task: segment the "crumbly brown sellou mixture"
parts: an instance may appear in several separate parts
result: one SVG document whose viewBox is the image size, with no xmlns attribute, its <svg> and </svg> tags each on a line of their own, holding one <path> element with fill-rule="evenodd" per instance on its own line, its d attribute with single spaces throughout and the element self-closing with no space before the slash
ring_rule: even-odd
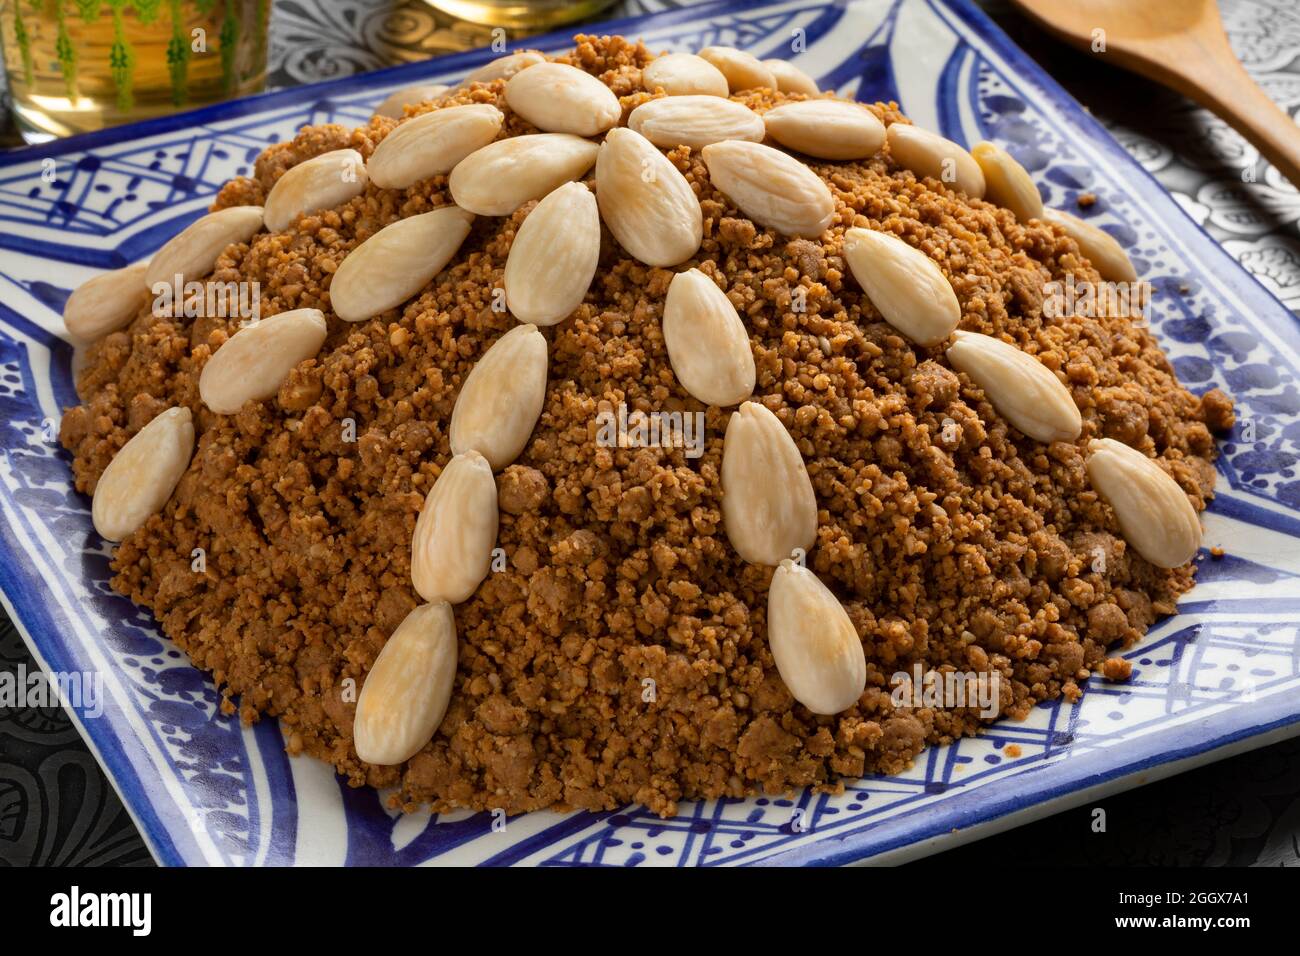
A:
<svg viewBox="0 0 1300 956">
<path fill-rule="evenodd" d="M 281 718 L 291 750 L 323 758 L 358 785 L 399 786 L 407 807 L 608 808 L 634 800 L 668 816 L 680 799 L 839 786 L 840 778 L 903 770 L 924 746 L 978 730 L 974 710 L 894 710 L 889 677 L 914 665 L 1000 673 L 1003 713 L 1021 717 L 1039 700 L 1075 696 L 1108 647 L 1130 644 L 1192 584 L 1192 569 L 1159 570 L 1132 553 L 1086 479 L 1081 448 L 1104 435 L 1157 455 L 1200 510 L 1212 490 L 1213 430 L 1231 422 L 1231 401 L 1216 391 L 1199 400 L 1179 386 L 1151 334 L 1124 318 L 1044 320 L 1041 289 L 1053 278 L 1099 279 L 1062 231 L 917 180 L 880 153 L 868 164 L 814 164 L 840 202 L 839 219 L 821 241 L 788 240 L 754 226 L 711 186 L 700 156 L 682 148 L 668 154 L 699 191 L 706 223 L 697 266 L 721 278 L 750 331 L 758 369 L 756 396 L 780 417 L 804 454 L 820 508 L 818 540 L 808 562 L 843 599 L 867 652 L 869 685 L 858 706 L 835 717 L 815 717 L 790 698 L 764 641 L 769 568 L 747 565 L 731 550 L 721 524 L 719 472 L 728 409 L 707 408 L 707 451 L 692 461 L 680 450 L 597 447 L 598 413 L 622 403 L 645 412 L 703 408 L 675 383 L 659 325 L 671 271 L 627 259 L 606 232 L 596 281 L 576 316 L 544 332 L 551 348 L 547 404 L 524 455 L 497 477 L 506 565 L 456 610 L 460 668 L 450 709 L 433 742 L 401 768 L 360 765 L 350 744 L 354 704 L 344 702 L 344 681 L 360 683 L 388 636 L 417 601 L 410 582 L 409 543 L 422 499 L 451 455 L 446 431 L 457 391 L 476 360 L 516 319 L 491 307 L 513 235 L 533 204 L 504 219 L 480 218 L 453 264 L 405 308 L 353 326 L 329 314 L 328 280 L 350 249 L 386 224 L 451 201 L 442 176 L 403 191 L 370 189 L 346 205 L 227 251 L 212 280 L 260 282 L 264 316 L 304 306 L 326 309 L 331 332 L 319 359 L 302 363 L 275 398 L 223 418 L 200 404 L 196 382 L 207 357 L 235 328 L 233 320 L 141 317 L 92 349 L 62 431 L 80 490 L 89 493 L 116 449 L 168 404 L 188 404 L 201 435 L 192 465 L 167 507 L 118 547 L 113 587 L 154 610 L 163 628 L 253 721 L 264 712 Z M 854 224 L 893 231 L 918 244 L 949 275 L 963 307 L 962 328 L 1008 338 L 1066 376 L 1085 421 L 1078 443 L 1042 445 L 1008 428 L 976 387 L 948 370 L 941 350 L 912 347 L 877 316 L 837 255 L 841 233 Z M 367 156 L 395 122 L 382 118 L 359 130 L 317 126 L 265 152 L 252 177 L 227 184 L 214 207 L 259 203 L 286 168 L 319 152 L 351 145 Z M 616 39 L 581 38 L 571 61 L 607 81 L 635 106 L 646 49 Z M 500 82 L 442 102 L 492 102 L 507 114 L 506 135 L 533 131 L 504 105 Z M 790 97 L 764 93 L 738 97 L 759 111 Z M 206 572 L 191 571 L 191 549 L 206 549 Z M 946 420 L 959 426 L 954 444 L 942 440 Z M 791 307 L 795 288 L 803 288 L 806 312 Z M 878 107 L 886 123 L 901 120 L 894 106 Z M 655 681 L 655 700 L 643 701 L 644 679 Z"/>
</svg>

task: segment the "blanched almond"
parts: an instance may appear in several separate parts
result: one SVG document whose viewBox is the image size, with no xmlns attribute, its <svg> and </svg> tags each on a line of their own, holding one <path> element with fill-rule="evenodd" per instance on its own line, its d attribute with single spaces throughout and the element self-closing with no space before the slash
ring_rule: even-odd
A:
<svg viewBox="0 0 1300 956">
<path fill-rule="evenodd" d="M 182 286 L 185 282 L 201 280 L 212 271 L 219 256 L 230 245 L 247 242 L 263 226 L 263 208 L 259 206 L 235 206 L 210 213 L 195 221 L 161 247 L 150 260 L 144 275 L 144 287 L 151 290 L 157 282 L 173 285 L 179 275 Z"/>
<path fill-rule="evenodd" d="M 945 352 L 950 364 L 978 384 L 998 412 L 1025 435 L 1042 442 L 1075 441 L 1081 432 L 1081 415 L 1069 391 L 1053 372 L 1034 357 L 1010 344 L 986 335 L 958 330 L 953 333 L 955 341 Z"/>
<path fill-rule="evenodd" d="M 515 327 L 495 342 L 470 371 L 457 398 L 450 421 L 450 444 L 455 455 L 476 450 L 485 457 L 494 470 L 500 470 L 514 461 L 526 445 L 543 408 L 548 367 L 547 342 L 535 325 L 528 324 Z"/>
<path fill-rule="evenodd" d="M 701 150 L 713 185 L 733 202 L 749 219 L 785 235 L 818 238 L 828 227 L 835 216 L 835 202 L 825 182 L 801 162 L 781 151 L 758 143 L 730 141 L 708 145 Z"/>
<path fill-rule="evenodd" d="M 986 187 L 983 172 L 970 153 L 956 143 L 937 134 L 906 123 L 895 122 L 888 127 L 886 137 L 893 160 L 919 178 L 932 178 L 963 192 L 971 198 L 983 198 Z"/>
<path fill-rule="evenodd" d="M 815 157 L 833 160 L 850 160 L 868 158 L 879 150 L 885 139 L 885 127 L 869 110 L 858 104 L 840 100 L 814 99 L 780 105 L 764 113 L 762 118 L 769 136 L 783 146 Z"/>
<path fill-rule="evenodd" d="M 725 434 L 721 475 L 724 526 L 729 540 L 738 554 L 748 562 L 773 566 L 792 556 L 796 549 L 809 550 L 815 542 L 817 526 L 816 498 L 800 452 L 783 424 L 767 407 L 748 400 L 731 416 Z"/>
<path fill-rule="evenodd" d="M 582 303 L 596 271 L 600 249 L 600 220 L 596 199 L 585 184 L 568 182 L 543 198 L 524 220 L 513 240 L 504 269 L 504 285 L 508 309 L 521 321 L 544 326 L 556 324 L 568 316 Z"/>
<path fill-rule="evenodd" d="M 528 122 L 546 132 L 593 136 L 604 132 L 617 124 L 622 116 L 621 104 L 610 88 L 590 74 L 570 65 L 558 63 L 540 63 L 521 70 L 506 83 L 505 98 L 512 110 Z"/>
<path fill-rule="evenodd" d="M 473 450 L 454 456 L 436 480 L 425 499 L 412 538 L 411 569 L 414 588 L 425 601 L 459 603 L 471 596 L 489 572 L 499 524 L 496 482 L 490 465 L 481 454 Z"/>
<path fill-rule="evenodd" d="M 731 92 L 763 87 L 774 90 L 778 89 L 777 81 L 772 72 L 757 59 L 749 53 L 728 46 L 711 46 L 699 51 L 699 56 L 715 66 L 726 78 Z"/>
<path fill-rule="evenodd" d="M 787 559 L 775 571 L 770 585 L 767 616 L 768 644 L 782 680 L 793 697 L 815 714 L 834 715 L 856 704 L 866 687 L 866 662 L 862 642 L 842 604 L 812 571 Z"/>
<path fill-rule="evenodd" d="M 446 713 L 454 686 L 457 658 L 457 637 L 453 611 L 445 601 L 416 607 L 403 620 L 384 645 L 364 681 L 354 714 L 353 745 L 361 762 L 382 766 L 399 765 L 415 755 L 431 740 Z"/>
<path fill-rule="evenodd" d="M 489 144 L 466 157 L 453 169 L 449 181 L 449 189 L 457 205 L 479 216 L 509 216 L 523 203 L 543 197 L 563 183 L 581 178 L 596 160 L 598 145 L 581 137 L 560 133 L 546 133 L 512 137 Z"/>
<path fill-rule="evenodd" d="M 765 59 L 760 62 L 771 72 L 777 83 L 778 91 L 785 93 L 795 93 L 811 96 L 818 96 L 820 92 L 814 80 L 806 73 L 786 60 L 778 59 Z"/>
<path fill-rule="evenodd" d="M 664 337 L 671 365 L 678 380 L 687 392 L 703 403 L 725 407 L 745 400 L 752 394 L 756 379 L 756 369 L 748 333 L 735 308 L 727 297 L 708 276 L 695 268 L 673 276 L 665 301 L 662 323 Z"/>
<path fill-rule="evenodd" d="M 1105 281 L 1116 282 L 1135 282 L 1137 278 L 1136 270 L 1120 243 L 1110 234 L 1092 224 L 1062 211 L 1045 208 L 1042 217 L 1060 226 L 1078 245 L 1082 254 L 1087 258 Z"/>
<path fill-rule="evenodd" d="M 1024 167 L 998 145 L 987 141 L 981 141 L 972 148 L 971 154 L 979 165 L 984 177 L 986 186 L 984 198 L 990 202 L 1008 209 L 1022 222 L 1041 217 L 1043 210 L 1041 195 Z"/>
<path fill-rule="evenodd" d="M 381 102 L 372 115 L 400 119 L 404 116 L 406 106 L 418 103 L 436 100 L 451 88 L 443 84 L 420 84 L 396 90 Z"/>
<path fill-rule="evenodd" d="M 526 67 L 546 62 L 545 56 L 537 50 L 524 50 L 508 54 L 493 60 L 474 70 L 458 85 L 458 89 L 468 87 L 475 83 L 490 83 L 498 79 L 508 79 Z"/>
<path fill-rule="evenodd" d="M 668 96 L 697 95 L 706 95 L 726 98 L 730 92 L 726 77 L 712 64 L 697 55 L 686 53 L 669 53 L 656 58 L 642 70 L 642 84 L 647 91 L 653 92 L 660 87 Z"/>
<path fill-rule="evenodd" d="M 932 259 L 893 234 L 861 228 L 852 228 L 844 233 L 844 255 L 852 273 L 876 309 L 889 324 L 917 344 L 930 347 L 946 339 L 959 324 L 961 313 L 960 306 L 951 285 Z"/>
<path fill-rule="evenodd" d="M 86 281 L 71 293 L 64 306 L 63 316 L 66 329 L 74 341 L 83 344 L 91 343 L 126 325 L 138 315 L 146 302 L 145 277 L 149 263 L 140 263 L 135 265 L 102 273 Z"/>
<path fill-rule="evenodd" d="M 1148 562 L 1163 568 L 1178 568 L 1193 559 L 1200 545 L 1202 531 L 1196 512 L 1186 494 L 1175 480 L 1148 456 L 1113 439 L 1104 438 L 1090 441 L 1086 466 L 1091 484 L 1115 511 L 1123 535 L 1130 545 Z"/>
<path fill-rule="evenodd" d="M 404 120 L 383 139 L 373 152 L 367 164 L 369 179 L 381 188 L 406 188 L 421 180 L 447 173 L 466 156 L 493 141 L 503 125 L 504 115 L 496 107 L 486 104 L 472 104 L 438 109 Z"/>
<path fill-rule="evenodd" d="M 665 267 L 677 264 L 693 256 L 699 249 L 703 236 L 703 218 L 698 199 L 686 178 L 654 145 L 633 130 L 621 128 L 609 131 L 599 149 L 595 177 L 599 210 L 604 221 L 617 241 L 630 255 L 651 266 Z"/>
<path fill-rule="evenodd" d="M 162 510 L 189 464 L 194 449 L 194 430 L 189 407 L 173 407 L 160 413 L 135 435 L 118 451 L 99 477 L 92 499 L 92 519 L 96 531 L 107 541 L 121 541 L 135 531 L 153 514 Z"/>
<path fill-rule="evenodd" d="M 270 398 L 276 394 L 290 373 L 300 362 L 317 355 L 327 336 L 327 327 L 322 311 L 312 308 L 304 308 L 278 314 L 241 328 L 214 352 L 200 373 L 199 390 L 202 401 L 213 412 L 226 415 L 238 412 L 246 402 Z"/>
<path fill-rule="evenodd" d="M 474 216 L 453 204 L 391 223 L 353 249 L 335 271 L 329 287 L 331 305 L 338 318 L 352 322 L 367 320 L 402 304 L 415 295 L 450 262 L 469 233 Z"/>
<path fill-rule="evenodd" d="M 272 187 L 266 199 L 266 228 L 273 232 L 284 232 L 300 214 L 308 214 L 342 205 L 364 192 L 368 178 L 361 154 L 353 149 L 339 149 L 324 153 L 299 163 L 285 172 Z"/>
<path fill-rule="evenodd" d="M 765 134 L 763 119 L 745 105 L 731 100 L 709 95 L 685 95 L 664 97 L 646 102 L 632 111 L 628 119 L 628 127 L 642 135 L 657 147 L 670 148 L 683 145 L 697 151 L 709 144 L 725 140 L 761 141 Z"/>
</svg>

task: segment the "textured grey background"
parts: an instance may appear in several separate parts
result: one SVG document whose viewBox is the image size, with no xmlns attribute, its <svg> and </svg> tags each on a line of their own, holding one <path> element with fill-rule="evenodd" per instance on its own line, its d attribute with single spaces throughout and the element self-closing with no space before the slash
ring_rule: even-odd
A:
<svg viewBox="0 0 1300 956">
<path fill-rule="evenodd" d="M 987 0 L 982 5 L 1010 35 L 1084 104 L 1228 252 L 1294 311 L 1300 312 L 1300 193 L 1222 121 L 1184 99 L 1049 39 L 1002 0 Z M 1300 742 L 1298 738 L 1102 801 L 1108 820 L 1105 834 L 1092 832 L 1092 807 L 1077 809 L 922 861 L 921 866 L 986 865 L 991 861 L 1055 864 L 1252 865 L 1300 865 Z M 0 710 L 0 865 L 147 865 L 152 862 L 130 819 L 67 717 L 57 709 Z M 282 87 L 355 73 L 489 42 L 488 30 L 453 21 L 418 0 L 274 0 L 268 85 Z M 1219 0 L 1234 49 L 1267 92 L 1294 117 L 1300 108 L 1300 6 L 1293 0 Z M 0 615 L 0 670 L 36 667 L 10 623 Z M 622 16 L 682 5 L 683 0 L 628 0 L 612 7 L 607 16 Z M 0 121 L 0 145 L 15 134 Z"/>
</svg>

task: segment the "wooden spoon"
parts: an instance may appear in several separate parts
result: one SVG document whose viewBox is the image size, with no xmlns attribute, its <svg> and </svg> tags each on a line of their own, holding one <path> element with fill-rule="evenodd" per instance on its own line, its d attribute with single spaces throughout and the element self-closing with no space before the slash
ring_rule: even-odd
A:
<svg viewBox="0 0 1300 956">
<path fill-rule="evenodd" d="M 1011 0 L 1030 18 L 1064 41 L 1182 93 L 1220 116 L 1255 146 L 1292 183 L 1300 188 L 1300 127 L 1260 89 L 1233 54 L 1213 0 Z"/>
</svg>

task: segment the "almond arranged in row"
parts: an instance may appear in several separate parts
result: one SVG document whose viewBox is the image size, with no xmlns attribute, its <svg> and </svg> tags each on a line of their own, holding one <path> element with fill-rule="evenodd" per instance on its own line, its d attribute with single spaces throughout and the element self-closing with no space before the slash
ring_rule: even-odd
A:
<svg viewBox="0 0 1300 956">
<path fill-rule="evenodd" d="M 146 301 L 145 282 L 148 263 L 139 264 L 102 273 L 81 284 L 67 299 L 63 313 L 65 327 L 74 341 L 87 345 L 123 327 L 138 315 Z"/>
<path fill-rule="evenodd" d="M 450 262 L 469 233 L 474 216 L 454 204 L 394 222 L 368 238 L 350 252 L 334 273 L 329 289 L 331 306 L 338 317 L 351 322 L 366 320 L 402 304 L 416 294 Z"/>
<path fill-rule="evenodd" d="M 836 100 L 815 99 L 781 105 L 766 112 L 762 118 L 768 135 L 783 146 L 819 158 L 834 160 L 857 160 L 874 155 L 885 141 L 885 127 L 875 115 L 859 104 Z"/>
<path fill-rule="evenodd" d="M 986 186 L 982 170 L 971 154 L 958 144 L 937 134 L 909 124 L 894 122 L 887 128 L 887 139 L 891 157 L 900 165 L 914 173 L 919 178 L 932 178 L 963 192 L 971 198 L 984 198 Z"/>
<path fill-rule="evenodd" d="M 768 644 L 783 682 L 794 698 L 815 714 L 830 715 L 842 712 L 855 704 L 865 689 L 867 671 L 863 643 L 842 604 L 811 570 L 786 558 L 774 572 L 769 590 L 767 617 Z"/>
<path fill-rule="evenodd" d="M 512 463 L 523 450 L 539 417 L 544 403 L 548 364 L 547 342 L 534 324 L 516 326 L 495 342 L 478 361 L 466 378 L 452 412 L 449 430 L 450 444 L 455 455 L 478 450 L 496 472 Z"/>
<path fill-rule="evenodd" d="M 521 321 L 544 326 L 556 324 L 572 313 L 582 302 L 595 274 L 599 258 L 601 234 L 597 201 L 585 184 L 575 182 L 563 185 L 542 199 L 523 222 L 513 240 L 504 269 L 504 285 L 508 309 Z"/>
<path fill-rule="evenodd" d="M 729 93 L 729 86 L 726 78 L 720 70 L 702 57 L 687 53 L 671 53 L 657 57 L 642 70 L 642 83 L 646 90 L 653 92 L 658 87 L 669 96 L 704 95 L 726 98 Z"/>
<path fill-rule="evenodd" d="M 506 217 L 528 201 L 540 199 L 562 184 L 582 177 L 596 161 L 598 144 L 578 136 L 561 133 L 545 133 L 511 137 L 487 145 L 468 156 L 455 166 L 449 178 L 449 188 L 456 205 L 478 215 Z"/>
<path fill-rule="evenodd" d="M 620 128 L 609 131 L 599 149 L 595 178 L 600 213 L 614 237 L 628 254 L 651 266 L 664 267 L 675 265 L 691 257 L 699 250 L 703 237 L 703 217 L 699 202 L 690 184 L 672 162 L 642 135 L 630 129 Z"/>
<path fill-rule="evenodd" d="M 1200 546 L 1202 531 L 1196 512 L 1186 494 L 1174 479 L 1148 456 L 1113 439 L 1105 438 L 1090 441 L 1086 466 L 1091 484 L 1114 510 L 1125 540 L 1147 561 L 1162 568 L 1179 567 L 1191 560 Z"/>
<path fill-rule="evenodd" d="M 982 140 L 972 148 L 971 153 L 982 171 L 986 185 L 984 198 L 1011 211 L 1020 222 L 1042 217 L 1043 208 L 1041 195 L 1023 166 L 996 144 Z"/>
<path fill-rule="evenodd" d="M 144 287 L 151 290 L 156 283 L 174 284 L 178 275 L 181 283 L 203 279 L 212 271 L 221 253 L 232 244 L 247 242 L 263 226 L 263 206 L 235 206 L 210 213 L 197 220 L 167 242 L 154 254 L 144 273 Z"/>
<path fill-rule="evenodd" d="M 716 67 L 727 79 L 730 92 L 759 88 L 777 89 L 777 81 L 770 69 L 749 53 L 727 46 L 711 46 L 700 50 L 698 55 Z"/>
<path fill-rule="evenodd" d="M 783 93 L 796 93 L 808 96 L 817 96 L 821 94 L 814 80 L 802 70 L 785 60 L 777 59 L 765 59 L 760 63 L 771 72 L 777 84 L 777 89 Z"/>
<path fill-rule="evenodd" d="M 96 531 L 107 541 L 121 541 L 140 527 L 152 515 L 162 510 L 188 466 L 193 452 L 195 438 L 191 412 L 187 407 L 172 407 L 157 415 L 119 450 L 99 477 L 92 499 L 92 519 Z"/>
<path fill-rule="evenodd" d="M 385 767 L 403 763 L 421 750 L 431 740 L 446 713 L 454 685 L 457 660 L 457 638 L 453 611 L 445 601 L 416 607 L 401 622 L 380 651 L 363 684 L 357 702 L 353 726 L 353 744 L 358 757 L 364 762 Z"/>
<path fill-rule="evenodd" d="M 406 188 L 421 180 L 448 173 L 465 157 L 493 141 L 504 123 L 504 115 L 496 107 L 486 104 L 473 104 L 436 109 L 403 121 L 376 147 L 367 164 L 370 180 L 382 188 Z"/>
<path fill-rule="evenodd" d="M 1008 343 L 980 333 L 955 331 L 953 344 L 945 351 L 951 365 L 978 384 L 998 413 L 1025 435 L 1042 442 L 1073 441 L 1079 437 L 1082 425 L 1080 412 L 1069 391 L 1056 375 L 1036 358 Z"/>
<path fill-rule="evenodd" d="M 736 404 L 750 397 L 756 381 L 756 369 L 748 334 L 734 306 L 713 281 L 696 268 L 673 276 L 664 304 L 662 328 L 670 363 L 678 380 L 687 392 L 702 403 L 724 407 Z"/>
<path fill-rule="evenodd" d="M 404 116 L 406 106 L 437 99 L 450 89 L 446 84 L 419 84 L 395 90 L 376 107 L 372 116 L 400 119 Z"/>
<path fill-rule="evenodd" d="M 1091 262 L 1104 280 L 1112 282 L 1135 282 L 1137 278 L 1136 269 L 1118 241 L 1108 233 L 1090 223 L 1064 212 L 1053 209 L 1044 209 L 1042 217 L 1058 225 L 1075 241 L 1083 255 Z"/>
<path fill-rule="evenodd" d="M 835 217 L 835 202 L 826 183 L 805 165 L 782 151 L 758 143 L 729 141 L 712 144 L 703 148 L 702 155 L 714 186 L 731 200 L 749 218 L 784 235 L 816 238 L 826 230 Z"/>
<path fill-rule="evenodd" d="M 644 103 L 630 113 L 627 125 L 658 147 L 669 148 L 684 145 L 694 150 L 725 140 L 761 141 L 765 134 L 763 118 L 743 104 L 731 100 L 709 95 L 684 95 L 664 97 Z"/>
<path fill-rule="evenodd" d="M 303 308 L 282 313 L 258 321 L 239 330 L 214 352 L 200 373 L 199 390 L 201 399 L 208 408 L 218 414 L 235 414 L 246 402 L 267 399 L 276 394 L 292 370 L 302 361 L 317 355 L 327 336 L 327 326 L 322 311 L 312 308 Z"/>
<path fill-rule="evenodd" d="M 595 77 L 575 67 L 565 64 L 548 62 L 529 66 L 512 76 L 505 86 L 505 98 L 512 110 L 524 119 L 545 132 L 574 134 L 581 136 L 595 136 L 617 125 L 622 115 L 621 105 L 611 89 Z"/>
<path fill-rule="evenodd" d="M 428 493 L 416 524 L 412 540 L 411 571 L 414 588 L 427 602 L 459 603 L 471 596 L 489 572 L 499 524 L 497 489 L 491 466 L 479 452 L 471 450 L 454 456 L 443 470 Z"/>
<path fill-rule="evenodd" d="M 960 306 L 951 285 L 936 264 L 922 252 L 892 234 L 861 228 L 852 228 L 844 233 L 844 255 L 852 273 L 875 308 L 888 323 L 912 341 L 924 346 L 932 346 L 946 339 L 957 326 L 961 315 Z"/>
<path fill-rule="evenodd" d="M 534 65 L 546 62 L 545 56 L 537 50 L 524 50 L 515 52 L 492 60 L 468 74 L 458 85 L 458 89 L 467 88 L 475 83 L 490 83 L 499 79 L 509 79 L 521 70 Z"/>
<path fill-rule="evenodd" d="M 285 172 L 272 187 L 266 198 L 266 228 L 274 233 L 286 230 L 299 215 L 312 213 L 344 204 L 363 192 L 368 182 L 365 166 L 360 153 L 353 149 L 339 149 L 324 153 L 299 163 Z"/>
<path fill-rule="evenodd" d="M 767 407 L 748 400 L 730 418 L 725 434 L 721 473 L 723 522 L 729 540 L 738 554 L 747 562 L 773 566 L 792 556 L 796 549 L 809 550 L 815 541 L 817 526 L 816 498 L 800 452 L 783 424 Z"/>
</svg>

